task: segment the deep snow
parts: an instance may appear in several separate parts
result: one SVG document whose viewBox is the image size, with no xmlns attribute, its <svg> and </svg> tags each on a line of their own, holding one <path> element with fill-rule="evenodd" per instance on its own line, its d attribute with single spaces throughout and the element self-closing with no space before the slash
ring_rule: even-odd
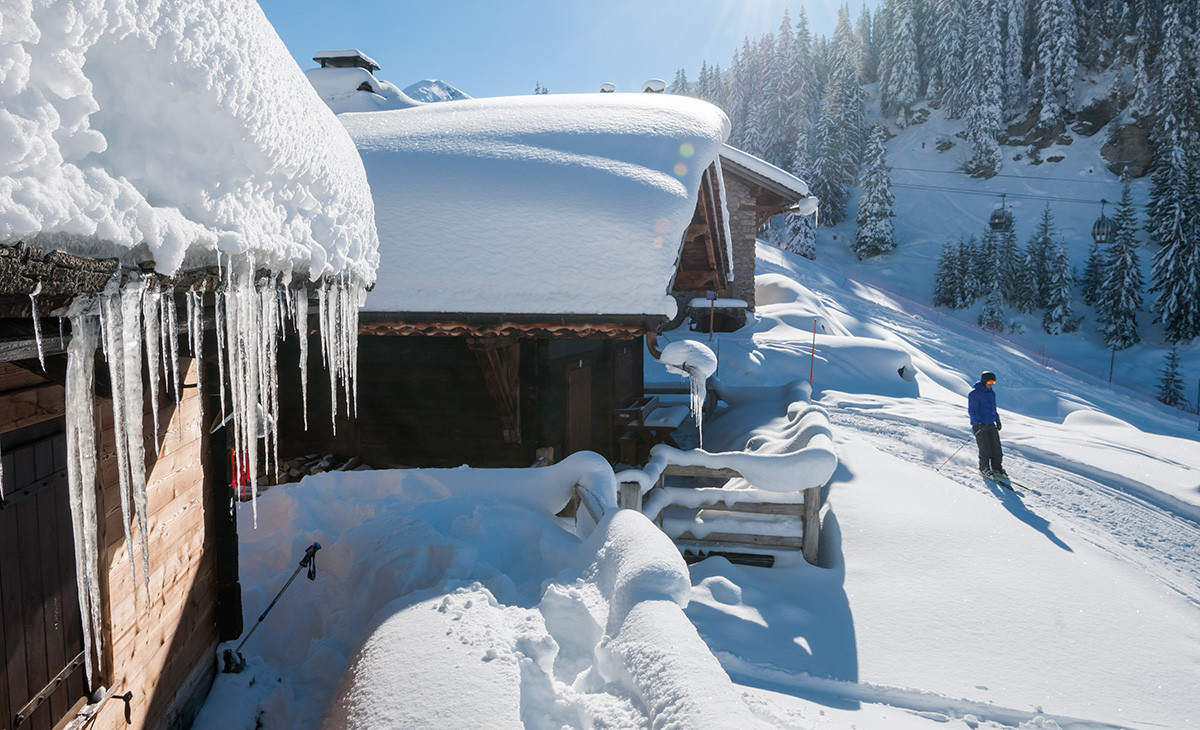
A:
<svg viewBox="0 0 1200 730">
<path fill-rule="evenodd" d="M 715 336 L 722 409 L 704 422 L 706 443 L 733 450 L 778 427 L 813 362 L 813 399 L 828 411 L 839 464 L 828 487 L 820 568 L 795 561 L 771 569 L 737 566 L 715 557 L 690 567 L 690 585 L 680 586 L 678 554 L 648 522 L 628 513 L 591 532 L 550 516 L 562 495 L 584 472 L 603 485 L 607 468 L 596 460 L 536 470 L 445 470 L 322 475 L 263 494 L 257 531 L 241 519 L 242 582 L 248 619 L 266 607 L 311 541 L 322 542 L 317 580 L 295 583 L 244 649 L 251 664 L 244 674 L 219 676 L 197 728 L 342 726 L 343 719 L 396 719 L 396 726 L 503 726 L 554 727 L 745 727 L 872 727 L 1189 728 L 1200 718 L 1200 524 L 1200 454 L 1191 417 L 1096 380 L 1061 372 L 969 329 L 940 327 L 878 291 L 784 252 L 759 246 L 759 317 L 747 330 Z M 996 371 L 1009 472 L 1042 495 L 1004 492 L 976 476 L 965 410 L 966 390 L 984 368 Z M 639 587 L 615 600 L 613 571 Z M 647 379 L 679 382 L 654 364 Z"/>
</svg>

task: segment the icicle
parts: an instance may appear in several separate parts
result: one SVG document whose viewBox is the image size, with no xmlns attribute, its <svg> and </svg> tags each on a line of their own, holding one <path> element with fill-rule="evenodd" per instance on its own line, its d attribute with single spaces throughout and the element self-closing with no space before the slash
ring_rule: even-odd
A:
<svg viewBox="0 0 1200 730">
<path fill-rule="evenodd" d="M 217 355 L 219 386 L 219 396 L 222 422 L 226 419 L 227 407 L 227 394 L 225 373 L 226 369 L 225 364 L 227 351 L 226 344 L 226 319 L 228 288 L 227 285 L 214 294 L 214 306 L 215 328 L 217 343 Z"/>
<path fill-rule="evenodd" d="M 69 313 L 72 335 L 68 348 L 66 387 L 67 461 L 69 497 L 74 540 L 79 606 L 83 627 L 85 666 L 89 687 L 96 681 L 92 658 L 103 654 L 100 586 L 99 579 L 100 551 L 95 489 L 96 453 L 93 393 L 94 373 L 94 358 L 97 345 L 98 322 L 94 314 L 95 300 L 81 297 L 73 303 Z"/>
<path fill-rule="evenodd" d="M 31 312 L 39 363 L 44 371 L 45 367 L 41 326 L 39 313 L 37 303 L 37 296 L 41 293 L 42 285 L 39 281 L 34 291 L 29 295 L 31 303 Z"/>
<path fill-rule="evenodd" d="M 142 369 L 142 342 L 143 334 L 141 325 L 143 282 L 126 285 L 121 295 L 121 342 L 124 373 L 124 385 L 122 396 L 125 401 L 125 434 L 130 471 L 129 482 L 132 500 L 139 526 L 140 548 L 143 565 L 143 576 L 149 609 L 149 560 L 146 479 L 145 473 L 144 416 L 141 375 Z M 129 553 L 132 561 L 132 545 Z"/>
<path fill-rule="evenodd" d="M 130 523 L 130 476 L 128 446 L 126 438 L 126 404 L 122 395 L 125 391 L 123 349 L 121 345 L 122 313 L 119 291 L 108 291 L 115 288 L 111 285 L 102 296 L 101 303 L 103 336 L 110 376 L 115 442 L 117 453 L 117 467 L 120 490 L 120 502 L 125 541 L 128 552 L 132 586 L 136 587 L 136 571 L 133 561 L 133 544 Z"/>
<path fill-rule="evenodd" d="M 294 319 L 299 337 L 298 339 L 300 351 L 299 362 L 301 385 L 303 424 L 305 430 L 307 430 L 307 400 L 308 382 L 307 378 L 308 366 L 308 346 L 309 342 L 308 317 L 308 288 L 301 288 L 294 291 L 294 302 L 295 314 Z"/>
<path fill-rule="evenodd" d="M 178 350 L 178 322 L 174 292 L 170 291 L 164 301 L 167 314 L 167 333 L 169 338 L 171 362 L 171 382 L 173 387 L 177 410 L 181 402 L 181 380 Z"/>
<path fill-rule="evenodd" d="M 197 395 L 203 401 L 203 341 L 204 337 L 203 314 L 203 292 L 193 289 L 188 292 L 189 302 L 195 313 L 195 322 L 191 325 L 192 339 L 192 350 L 197 372 Z"/>
<path fill-rule="evenodd" d="M 143 310 L 142 317 L 149 377 L 149 388 L 154 435 L 154 441 L 156 450 L 159 444 L 159 426 L 158 422 L 159 404 L 158 400 L 160 384 L 159 371 L 156 361 L 161 355 L 161 338 L 159 328 L 159 311 L 161 295 L 156 287 L 150 286 L 143 296 Z"/>
</svg>

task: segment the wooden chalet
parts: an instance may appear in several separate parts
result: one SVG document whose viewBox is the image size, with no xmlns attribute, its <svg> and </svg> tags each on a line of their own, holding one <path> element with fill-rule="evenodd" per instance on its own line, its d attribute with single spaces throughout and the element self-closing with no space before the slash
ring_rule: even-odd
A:
<svg viewBox="0 0 1200 730">
<path fill-rule="evenodd" d="M 99 351 L 93 400 L 96 415 L 97 481 L 95 492 L 100 552 L 99 578 L 103 634 L 90 687 L 85 678 L 83 633 L 77 589 L 75 548 L 68 496 L 65 387 L 70 329 L 57 318 L 75 295 L 102 292 L 117 268 L 116 260 L 93 260 L 21 245 L 0 247 L 0 454 L 4 466 L 0 495 L 0 612 L 5 663 L 0 689 L 2 727 L 47 730 L 73 717 L 100 686 L 111 689 L 89 728 L 144 727 L 187 727 L 211 686 L 217 642 L 238 637 L 242 629 L 235 526 L 222 431 L 211 435 L 207 426 L 215 417 L 209 393 L 216 393 L 216 364 L 195 361 L 180 352 L 181 396 L 161 392 L 156 414 L 144 397 L 150 588 L 132 584 L 122 518 L 111 388 Z M 41 359 L 30 294 L 35 292 L 39 316 Z M 156 442 L 152 418 L 159 424 Z"/>
<path fill-rule="evenodd" d="M 798 201 L 808 191 L 799 180 L 790 188 L 746 165 L 747 155 L 725 147 L 719 160 L 714 153 L 695 176 L 690 221 L 674 245 L 674 263 L 651 294 L 672 296 L 681 305 L 675 318 L 643 305 L 639 310 L 579 312 L 563 306 L 545 311 L 452 311 L 453 300 L 426 311 L 415 296 L 397 306 L 377 305 L 374 292 L 361 312 L 358 347 L 359 397 L 355 417 L 340 413 L 335 426 L 328 411 L 310 404 L 328 402 L 326 373 L 308 372 L 310 395 L 306 431 L 295 398 L 281 404 L 281 453 L 286 456 L 332 454 L 357 457 L 371 466 L 451 467 L 463 464 L 480 467 L 523 467 L 545 458 L 557 460 L 577 450 L 592 450 L 616 462 L 622 457 L 620 442 L 625 430 L 613 413 L 643 400 L 643 360 L 659 332 L 681 323 L 688 302 L 709 290 L 753 304 L 754 235 L 763 221 Z M 460 265 L 456 253 L 471 248 L 453 239 L 441 245 L 450 253 L 422 268 L 420 260 L 408 271 L 394 262 L 410 258 L 411 241 L 422 235 L 388 230 L 388 221 L 432 219 L 451 230 L 462 210 L 417 209 L 405 195 L 389 196 L 387 187 L 401 162 L 372 163 L 370 139 L 350 128 L 362 151 L 375 198 L 381 250 L 380 286 L 440 289 L 420 280 L 423 272 L 435 279 Z M 516 257 L 529 256 L 529 269 L 542 263 L 525 250 L 524 240 L 537 237 L 538 216 L 528 216 L 527 228 L 507 225 L 506 211 L 499 212 L 497 230 L 486 243 Z M 599 248 L 591 269 L 615 290 L 633 271 L 620 266 L 622 246 L 631 251 L 639 242 L 619 239 Z M 287 342 L 280 355 L 280 388 L 299 389 L 298 345 Z M 535 284 L 508 306 L 542 302 Z M 487 179 L 480 186 L 513 187 L 520 181 Z M 460 206 L 461 194 L 450 199 L 449 208 Z M 431 113 L 427 108 L 388 114 Z M 576 245 L 577 239 L 567 234 L 563 246 Z M 564 282 L 546 282 L 546 288 L 563 288 Z M 394 206 L 414 206 L 400 215 Z"/>
</svg>

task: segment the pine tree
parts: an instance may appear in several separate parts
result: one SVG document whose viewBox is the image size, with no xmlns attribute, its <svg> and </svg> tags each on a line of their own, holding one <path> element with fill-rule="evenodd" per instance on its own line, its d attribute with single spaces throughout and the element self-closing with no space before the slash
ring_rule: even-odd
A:
<svg viewBox="0 0 1200 730">
<path fill-rule="evenodd" d="M 785 220 L 783 248 L 811 260 L 816 260 L 816 227 L 815 215 L 800 215 L 793 212 L 786 215 Z"/>
<path fill-rule="evenodd" d="M 859 81 L 855 41 L 850 26 L 848 10 L 844 5 L 839 9 L 837 26 L 830 51 L 830 69 L 815 138 L 815 157 L 813 165 L 814 193 L 822 200 L 823 222 L 835 226 L 846 218 L 850 186 L 857 175 L 862 144 L 863 128 L 866 111 L 866 100 Z"/>
<path fill-rule="evenodd" d="M 1050 280 L 1053 267 L 1054 235 L 1056 231 L 1050 207 L 1047 202 L 1041 220 L 1026 246 L 1029 277 L 1034 308 L 1043 308 L 1048 306 L 1051 285 Z"/>
<path fill-rule="evenodd" d="M 1038 309 L 1036 297 L 1036 277 L 1030 264 L 1027 252 L 1019 251 L 1016 270 L 1017 274 L 1016 283 L 1013 290 L 1011 305 L 1019 312 L 1026 314 L 1032 313 Z"/>
<path fill-rule="evenodd" d="M 1136 223 L 1129 177 L 1126 172 L 1122 176 L 1122 198 L 1114 218 L 1116 233 L 1106 252 L 1103 269 L 1104 277 L 1097 306 L 1098 318 L 1101 324 L 1101 333 L 1110 348 L 1116 350 L 1125 349 L 1140 341 L 1137 318 L 1137 311 L 1141 308 L 1143 283 L 1135 235 Z"/>
<path fill-rule="evenodd" d="M 668 89 L 668 93 L 683 95 L 693 95 L 693 86 L 689 82 L 686 76 L 686 72 L 683 68 L 679 68 L 672 83 Z"/>
<path fill-rule="evenodd" d="M 1023 68 L 1025 49 L 1024 51 L 1026 12 L 1026 2 L 1022 0 L 1010 0 L 1003 44 L 1003 65 L 1002 72 L 1004 111 L 1010 115 L 1021 111 L 1027 102 L 1028 87 Z"/>
<path fill-rule="evenodd" d="M 975 238 L 972 236 L 967 238 L 960 238 L 957 254 L 957 272 L 961 285 L 958 295 L 957 308 L 965 308 L 971 306 L 977 299 L 982 286 L 982 278 L 978 269 L 978 244 Z"/>
<path fill-rule="evenodd" d="M 1038 0 L 1036 6 L 1037 38 L 1036 42 L 1037 90 L 1037 100 L 1041 107 L 1039 122 L 1043 127 L 1052 129 L 1062 125 L 1069 107 L 1069 101 L 1078 61 L 1078 26 L 1074 0 Z"/>
<path fill-rule="evenodd" d="M 1104 267 L 1102 253 L 1097 242 L 1094 240 L 1090 245 L 1084 271 L 1079 282 L 1083 300 L 1089 306 L 1095 307 L 1099 300 L 1103 283 L 1103 271 Z"/>
<path fill-rule="evenodd" d="M 893 26 L 889 34 L 888 43 L 883 49 L 879 72 L 880 78 L 880 97 L 883 114 L 896 116 L 898 125 L 903 128 L 909 121 L 909 107 L 919 99 L 920 77 L 914 0 L 896 0 L 891 6 L 891 20 Z"/>
<path fill-rule="evenodd" d="M 1200 122 L 1200 85 L 1197 81 L 1197 52 L 1194 38 L 1183 13 L 1188 3 L 1182 0 L 1166 0 L 1163 6 L 1162 46 L 1155 63 L 1155 86 L 1158 92 L 1152 140 L 1157 152 L 1147 213 L 1147 228 L 1159 248 L 1153 259 L 1151 291 L 1158 294 L 1153 308 L 1164 327 L 1164 337 L 1171 343 L 1200 336 L 1200 190 L 1195 171 L 1200 168 Z"/>
<path fill-rule="evenodd" d="M 795 98 L 800 80 L 793 72 L 796 56 L 795 40 L 788 11 L 785 7 L 774 48 L 774 54 L 770 62 L 769 82 L 772 86 L 768 108 L 768 123 L 774 132 L 767 159 L 778 167 L 788 170 L 798 137 L 795 126 Z"/>
<path fill-rule="evenodd" d="M 894 201 L 891 189 L 890 169 L 887 165 L 885 144 L 886 134 L 881 124 L 873 128 L 865 153 L 865 167 L 861 184 L 862 194 L 859 205 L 856 237 L 852 247 L 860 260 L 883 253 L 895 250 L 894 229 L 892 222 Z"/>
<path fill-rule="evenodd" d="M 1077 327 L 1077 322 L 1074 318 L 1070 302 L 1072 290 L 1070 263 L 1067 256 L 1065 244 L 1061 240 L 1054 242 L 1051 251 L 1046 310 L 1042 320 L 1042 328 L 1049 334 L 1055 335 L 1074 331 Z"/>
<path fill-rule="evenodd" d="M 925 46 L 923 72 L 927 80 L 927 95 L 934 107 L 945 107 L 949 118 L 960 118 L 966 109 L 966 99 L 964 91 L 967 86 L 965 72 L 967 14 L 969 6 L 968 0 L 932 0 L 928 33 L 929 41 Z"/>
<path fill-rule="evenodd" d="M 873 25 L 869 9 L 864 2 L 855 28 L 855 32 L 859 47 L 861 68 L 861 76 L 863 83 L 872 83 L 879 80 L 878 69 L 880 61 L 879 54 L 879 49 L 875 46 L 872 29 Z"/>
<path fill-rule="evenodd" d="M 812 164 L 812 142 L 819 104 L 818 84 L 812 50 L 812 40 L 808 28 L 806 14 L 802 6 L 793 39 L 793 56 L 790 77 L 795 80 L 794 93 L 787 106 L 790 146 L 785 168 L 807 180 Z"/>
<path fill-rule="evenodd" d="M 951 241 L 947 240 L 938 261 L 934 283 L 932 302 L 935 307 L 957 308 L 961 299 L 962 283 L 959 275 L 958 256 L 958 249 Z"/>
<path fill-rule="evenodd" d="M 994 279 L 986 297 L 983 309 L 978 319 L 979 326 L 986 330 L 997 332 L 1004 330 L 1003 293 L 998 279 Z"/>
<path fill-rule="evenodd" d="M 1015 231 L 1010 227 L 1000 232 L 997 250 L 997 278 L 1000 282 L 1006 304 L 1016 308 L 1024 274 L 1024 257 L 1018 246 Z"/>
<path fill-rule="evenodd" d="M 998 172 L 1001 164 L 999 138 L 1003 125 L 998 0 L 974 4 L 968 18 L 968 41 L 973 50 L 967 57 L 968 107 L 966 117 L 967 134 L 972 146 L 973 154 L 964 169 L 974 177 L 990 178 Z"/>
<path fill-rule="evenodd" d="M 1186 404 L 1183 389 L 1184 383 L 1179 370 L 1180 361 L 1177 344 L 1173 343 L 1171 349 L 1166 355 L 1163 369 L 1158 382 L 1158 390 L 1157 399 L 1167 405 L 1177 406 Z"/>
</svg>

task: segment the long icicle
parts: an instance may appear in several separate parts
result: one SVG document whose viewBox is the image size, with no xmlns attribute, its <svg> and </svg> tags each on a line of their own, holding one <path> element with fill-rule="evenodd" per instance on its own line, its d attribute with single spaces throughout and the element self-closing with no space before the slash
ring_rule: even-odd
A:
<svg viewBox="0 0 1200 730">
<path fill-rule="evenodd" d="M 121 395 L 124 399 L 126 448 L 128 456 L 130 493 L 139 528 L 139 546 L 143 567 L 143 578 L 147 599 L 146 607 L 149 611 L 150 597 L 149 591 L 148 504 L 146 489 L 144 433 L 144 413 L 142 393 L 142 349 L 143 331 L 141 325 L 144 284 L 140 281 L 125 285 L 121 294 L 121 343 L 123 363 L 123 391 Z M 134 551 L 130 545 L 130 560 Z"/>
<path fill-rule="evenodd" d="M 79 606 L 83 628 L 85 665 L 89 686 L 93 684 L 96 676 L 92 657 L 103 655 L 100 587 L 99 582 L 99 537 L 96 504 L 96 469 L 95 416 L 93 393 L 95 352 L 97 347 L 98 329 L 94 297 L 75 299 L 68 314 L 72 335 L 67 354 L 66 403 L 68 485 L 74 541 Z"/>
<path fill-rule="evenodd" d="M 159 445 L 159 426 L 158 422 L 159 404 L 160 372 L 156 363 L 161 355 L 161 338 L 159 330 L 159 305 L 162 293 L 152 284 L 143 295 L 143 322 L 149 378 L 149 388 L 155 444 L 156 451 Z"/>
</svg>

